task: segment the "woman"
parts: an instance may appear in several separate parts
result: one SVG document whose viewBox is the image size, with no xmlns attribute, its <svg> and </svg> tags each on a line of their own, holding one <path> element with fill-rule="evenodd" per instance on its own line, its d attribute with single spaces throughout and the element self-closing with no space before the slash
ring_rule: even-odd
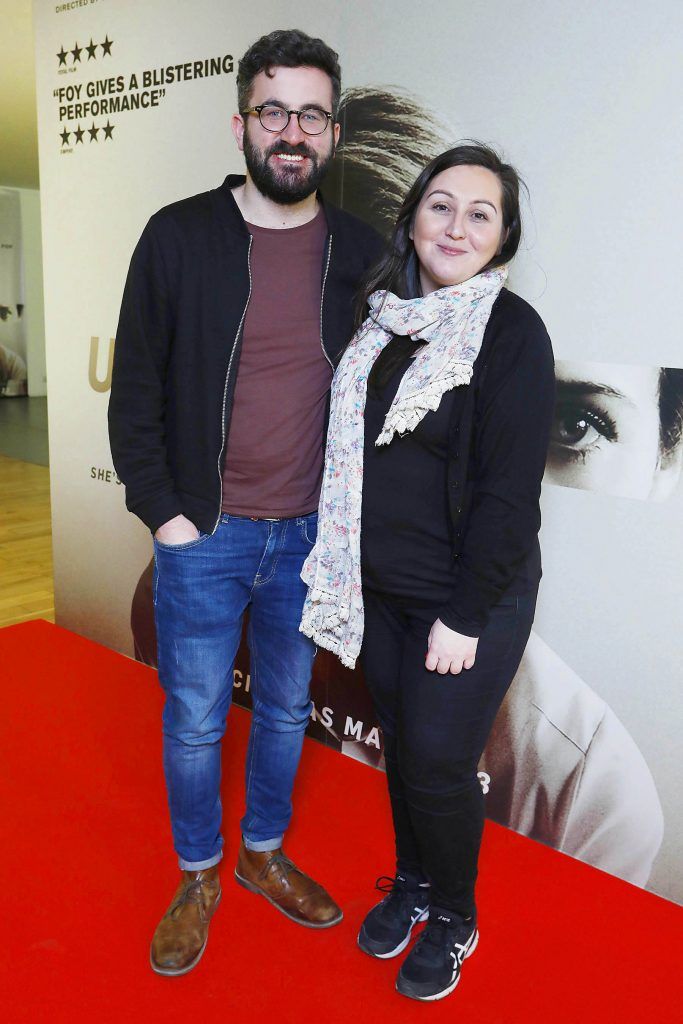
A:
<svg viewBox="0 0 683 1024">
<path fill-rule="evenodd" d="M 301 629 L 351 668 L 359 656 L 384 734 L 387 775 L 396 837 L 396 874 L 383 901 L 365 917 L 357 942 L 366 953 L 386 959 L 404 951 L 415 923 L 428 918 L 426 928 L 398 971 L 397 989 L 421 1001 L 444 998 L 457 984 L 463 959 L 474 951 L 478 938 L 474 889 L 484 813 L 476 767 L 498 708 L 519 664 L 531 628 L 540 573 L 538 501 L 553 410 L 554 380 L 551 345 L 542 322 L 528 304 L 503 288 L 509 262 L 517 250 L 521 232 L 518 175 L 489 148 L 474 144 L 455 147 L 433 160 L 417 178 L 400 210 L 389 253 L 370 276 L 364 296 L 371 312 L 349 346 L 335 375 L 317 542 L 301 573 L 309 588 Z"/>
</svg>

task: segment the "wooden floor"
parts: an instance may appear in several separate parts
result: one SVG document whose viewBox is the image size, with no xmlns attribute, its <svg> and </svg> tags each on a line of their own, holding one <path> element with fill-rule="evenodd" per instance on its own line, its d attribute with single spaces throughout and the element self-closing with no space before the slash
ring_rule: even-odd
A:
<svg viewBox="0 0 683 1024">
<path fill-rule="evenodd" d="M 0 455 L 0 627 L 36 618 L 42 618 L 54 622 L 54 610 L 49 481 L 49 471 L 47 467 L 17 460 Z"/>
<path fill-rule="evenodd" d="M 47 401 L 46 397 L 14 397 L 0 399 L 0 453 L 12 459 L 48 466 L 49 452 Z"/>
</svg>

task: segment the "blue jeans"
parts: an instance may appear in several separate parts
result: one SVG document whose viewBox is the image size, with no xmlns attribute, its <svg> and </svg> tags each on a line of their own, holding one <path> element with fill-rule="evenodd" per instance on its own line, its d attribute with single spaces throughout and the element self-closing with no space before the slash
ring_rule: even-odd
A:
<svg viewBox="0 0 683 1024">
<path fill-rule="evenodd" d="M 303 517 L 277 520 L 255 520 L 222 514 L 217 530 L 186 544 L 170 546 L 155 542 L 154 602 L 158 640 L 158 670 L 166 698 L 163 714 L 163 757 L 174 842 L 181 868 L 196 871 L 216 864 L 222 856 L 220 781 L 221 775 L 221 744 L 233 689 L 233 665 L 241 637 L 243 614 L 249 606 L 248 644 L 250 649 L 253 714 L 246 763 L 246 812 L 240 824 L 246 845 L 255 851 L 279 848 L 292 814 L 291 794 L 311 710 L 310 681 L 315 646 L 298 630 L 306 589 L 299 574 L 316 538 L 317 512 Z"/>
</svg>

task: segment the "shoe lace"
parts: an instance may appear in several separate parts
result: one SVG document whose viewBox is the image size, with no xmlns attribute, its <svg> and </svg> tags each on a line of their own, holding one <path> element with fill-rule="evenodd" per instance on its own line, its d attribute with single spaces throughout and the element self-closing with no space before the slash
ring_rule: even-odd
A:
<svg viewBox="0 0 683 1024">
<path fill-rule="evenodd" d="M 415 899 L 415 893 L 407 887 L 406 882 L 400 877 L 381 876 L 376 880 L 375 887 L 378 891 L 386 894 L 381 902 L 385 907 L 390 908 L 398 903 L 411 902 Z"/>
<path fill-rule="evenodd" d="M 186 904 L 193 903 L 198 906 L 200 915 L 203 917 L 205 910 L 202 887 L 206 880 L 200 877 L 198 877 L 187 884 L 170 909 L 169 914 L 175 917 Z"/>
<path fill-rule="evenodd" d="M 375 887 L 378 891 L 385 893 L 392 894 L 398 887 L 402 892 L 405 884 L 397 877 L 381 876 L 376 880 Z"/>
<path fill-rule="evenodd" d="M 264 878 L 274 869 L 279 869 L 286 879 L 291 871 L 296 870 L 296 866 L 284 853 L 280 852 L 275 854 L 268 860 L 261 873 L 261 877 Z"/>
<path fill-rule="evenodd" d="M 444 945 L 449 931 L 452 931 L 452 927 L 442 921 L 434 920 L 430 917 L 427 922 L 425 928 L 419 937 L 418 944 L 424 947 L 429 946 L 440 948 Z"/>
<path fill-rule="evenodd" d="M 466 948 L 464 944 L 455 941 L 461 929 L 461 925 L 457 920 L 451 922 L 440 920 L 438 916 L 434 918 L 430 916 L 424 929 L 420 935 L 416 944 L 415 949 L 419 947 L 423 952 L 427 952 L 428 947 L 441 951 L 451 946 L 462 954 Z M 457 954 L 457 961 L 462 962 L 463 956 Z M 451 952 L 450 956 L 456 956 L 455 952 Z"/>
</svg>

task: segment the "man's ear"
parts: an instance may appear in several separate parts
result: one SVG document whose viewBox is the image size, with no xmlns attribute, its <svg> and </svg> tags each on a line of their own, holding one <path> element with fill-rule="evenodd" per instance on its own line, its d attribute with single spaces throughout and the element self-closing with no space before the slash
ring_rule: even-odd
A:
<svg viewBox="0 0 683 1024">
<path fill-rule="evenodd" d="M 679 443 L 673 451 L 664 455 L 660 456 L 651 488 L 647 500 L 662 501 L 668 498 L 674 491 L 680 479 L 683 466 L 683 443 Z"/>
<path fill-rule="evenodd" d="M 243 117 L 238 114 L 233 114 L 231 120 L 231 126 L 233 134 L 238 146 L 239 151 L 243 152 L 244 147 L 243 140 L 245 129 L 245 125 Z"/>
</svg>

